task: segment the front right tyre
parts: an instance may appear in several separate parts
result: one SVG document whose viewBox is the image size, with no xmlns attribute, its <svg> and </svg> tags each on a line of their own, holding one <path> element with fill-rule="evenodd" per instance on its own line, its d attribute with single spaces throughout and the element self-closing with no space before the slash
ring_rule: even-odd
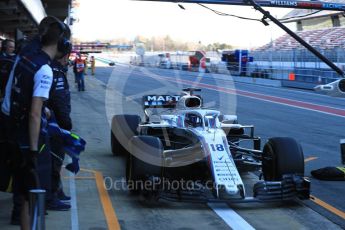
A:
<svg viewBox="0 0 345 230">
<path fill-rule="evenodd" d="M 153 191 L 158 184 L 152 185 L 154 178 L 161 178 L 162 168 L 163 150 L 163 146 L 159 138 L 150 136 L 134 136 L 129 143 L 130 149 L 130 153 L 127 158 L 126 167 L 126 179 L 129 191 L 133 193 L 137 193 L 141 191 Z"/>
<path fill-rule="evenodd" d="M 111 130 L 111 150 L 114 156 L 127 155 L 129 155 L 129 147 L 128 143 L 130 139 L 134 136 L 138 134 L 138 127 L 141 121 L 141 118 L 137 115 L 128 115 L 124 114 L 126 115 L 114 115 L 112 119 Z"/>
</svg>

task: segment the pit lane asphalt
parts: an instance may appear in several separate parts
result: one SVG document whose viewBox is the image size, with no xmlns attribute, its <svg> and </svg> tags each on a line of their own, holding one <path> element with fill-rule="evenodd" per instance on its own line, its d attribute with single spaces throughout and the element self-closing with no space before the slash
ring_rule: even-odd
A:
<svg viewBox="0 0 345 230">
<path fill-rule="evenodd" d="M 92 173 L 86 170 L 81 171 L 76 180 L 77 206 L 78 226 L 72 227 L 71 212 L 49 212 L 47 219 L 47 229 L 106 229 L 111 221 L 118 221 L 122 229 L 229 229 L 228 225 L 214 212 L 207 205 L 199 204 L 166 202 L 152 203 L 144 200 L 140 197 L 129 195 L 126 190 L 114 188 L 113 181 L 121 182 L 125 174 L 125 160 L 120 157 L 112 157 L 110 149 L 110 131 L 107 113 L 137 113 L 142 115 L 141 96 L 145 94 L 179 93 L 182 87 L 189 86 L 170 83 L 152 78 L 157 75 L 171 77 L 177 74 L 168 70 L 133 68 L 126 66 L 115 66 L 117 67 L 97 68 L 96 77 L 86 76 L 86 92 L 76 92 L 72 81 L 72 116 L 74 123 L 74 132 L 79 134 L 88 141 L 86 152 L 81 156 L 81 167 L 103 173 L 109 188 L 110 205 L 115 209 L 116 217 L 112 220 L 105 218 L 104 209 Z M 306 163 L 306 176 L 313 169 L 330 165 L 339 165 L 339 140 L 342 136 L 344 118 L 333 116 L 239 96 L 235 107 L 241 124 L 254 124 L 256 128 L 256 133 L 263 138 L 263 142 L 272 136 L 292 136 L 301 142 L 305 152 L 305 157 L 318 157 L 318 159 Z M 338 229 L 345 228 L 343 220 L 310 201 L 301 203 L 297 202 L 269 204 L 240 204 L 228 206 L 234 210 L 252 226 L 257 229 Z M 335 99 L 296 91 L 277 88 L 256 86 L 236 83 L 236 89 L 245 90 L 294 99 L 294 94 L 299 95 L 298 99 L 327 105 L 327 100 L 332 101 L 334 107 L 344 108 L 343 99 Z M 344 182 L 323 182 L 312 180 L 312 192 L 315 196 L 344 212 Z M 225 112 L 232 112 L 234 103 L 232 96 L 212 90 L 204 89 L 202 93 L 208 106 L 217 108 Z M 0 226 L 4 229 L 17 229 L 8 226 L 9 211 L 1 210 L 0 215 Z M 232 87 L 227 81 L 215 82 L 206 75 L 200 82 L 225 87 Z M 196 80 L 193 74 L 182 72 L 176 75 L 183 79 Z M 68 173 L 64 177 L 65 191 L 69 192 L 70 186 Z M 0 203 L 10 205 L 10 197 L 0 195 Z M 243 175 L 248 183 L 253 183 L 252 174 Z"/>
<path fill-rule="evenodd" d="M 274 103 L 238 96 L 235 101 L 237 101 L 235 108 L 241 124 L 255 124 L 257 135 L 262 137 L 264 143 L 269 137 L 278 136 L 288 136 L 296 138 L 302 145 L 306 158 L 313 157 L 318 158 L 306 163 L 306 176 L 310 176 L 310 171 L 319 168 L 329 166 L 340 166 L 339 139 L 344 138 L 344 118 Z M 183 88 L 191 85 L 176 83 L 176 84 L 160 79 L 155 79 L 156 76 L 194 81 L 214 85 L 252 92 L 322 105 L 345 110 L 345 100 L 316 94 L 312 92 L 239 83 L 232 84 L 229 80 L 223 77 L 214 81 L 212 74 L 207 74 L 202 78 L 197 78 L 198 74 L 189 72 L 124 66 L 117 66 L 113 68 L 100 68 L 97 77 L 102 83 L 104 87 L 111 87 L 117 98 L 121 97 L 114 106 L 123 106 L 116 111 L 142 114 L 141 103 L 141 96 L 146 94 L 177 93 Z M 345 208 L 344 195 L 345 189 L 344 182 L 323 182 L 312 179 L 312 194 L 343 212 Z M 261 205 L 239 205 L 243 208 L 234 208 L 237 212 L 256 228 L 273 228 L 275 222 L 281 226 L 280 219 L 272 218 L 275 209 L 269 209 L 270 205 L 266 206 L 260 210 Z M 205 103 L 224 112 L 233 112 L 233 96 L 207 89 L 204 89 L 202 93 Z M 279 211 L 288 216 L 298 223 L 305 222 L 300 227 L 312 228 L 312 226 L 319 229 L 327 227 L 313 218 L 305 217 L 311 210 L 299 207 L 289 207 L 285 209 L 278 206 Z M 344 228 L 344 219 L 309 201 L 302 203 Z M 110 76 L 112 80 L 108 81 Z"/>
</svg>

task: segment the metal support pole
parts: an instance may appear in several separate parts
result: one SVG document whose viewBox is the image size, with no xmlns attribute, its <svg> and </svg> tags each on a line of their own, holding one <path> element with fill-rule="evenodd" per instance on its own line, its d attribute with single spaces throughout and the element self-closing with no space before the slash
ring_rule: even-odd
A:
<svg viewBox="0 0 345 230">
<path fill-rule="evenodd" d="M 341 159 L 341 163 L 344 164 L 345 164 L 345 139 L 341 139 L 340 142 Z"/>
<path fill-rule="evenodd" d="M 325 63 L 342 77 L 344 77 L 344 72 L 337 66 L 327 58 L 314 48 L 305 41 L 295 33 L 287 27 L 277 19 L 270 14 L 270 12 L 265 10 L 253 0 L 243 0 L 244 2 L 249 3 L 257 10 L 263 14 L 264 16 L 262 20 L 263 21 L 265 21 L 265 19 L 269 19 L 278 26 L 286 32 L 302 45 L 306 48 Z"/>
<path fill-rule="evenodd" d="M 45 230 L 45 190 L 36 189 L 34 190 L 30 190 L 29 193 L 29 208 L 30 222 L 31 230 Z"/>
</svg>

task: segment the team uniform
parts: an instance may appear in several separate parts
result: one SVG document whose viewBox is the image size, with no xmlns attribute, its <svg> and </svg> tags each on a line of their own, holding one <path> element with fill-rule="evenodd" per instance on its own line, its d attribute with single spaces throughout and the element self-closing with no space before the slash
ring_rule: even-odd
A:
<svg viewBox="0 0 345 230">
<path fill-rule="evenodd" d="M 48 102 L 48 107 L 54 112 L 57 123 L 60 128 L 71 131 L 72 127 L 72 123 L 70 115 L 71 111 L 71 99 L 68 81 L 66 76 L 67 72 L 67 68 L 63 67 L 60 63 L 54 61 L 52 65 L 53 73 L 53 81 L 50 93 L 50 98 Z"/>
<path fill-rule="evenodd" d="M 11 71 L 14 63 L 15 61 L 16 55 L 9 55 L 4 52 L 3 51 L 0 55 L 0 100 L 4 97 L 6 85 L 7 82 Z"/>
<path fill-rule="evenodd" d="M 16 56 L 14 55 L 9 55 L 4 52 L 0 53 L 0 103 L 1 103 L 5 94 L 5 88 L 13 66 L 15 61 Z M 6 143 L 7 141 L 6 128 L 5 124 L 7 123 L 7 116 L 6 116 L 0 111 L 0 138 L 1 148 L 3 149 L 7 149 Z"/>
<path fill-rule="evenodd" d="M 13 147 L 8 141 L 7 133 L 6 129 L 8 120 L 8 117 L 2 113 L 0 108 L 0 147 L 1 151 L 0 162 L 0 191 L 9 192 L 11 191 L 11 186 L 12 166 L 9 162 L 13 159 L 12 148 Z M 15 61 L 16 55 L 10 55 L 5 52 L 1 52 L 0 55 L 0 105 L 2 101 L 5 93 L 5 88 L 10 74 Z"/>
<path fill-rule="evenodd" d="M 17 154 L 20 155 L 20 161 L 14 175 L 13 185 L 14 201 L 14 207 L 13 214 L 20 211 L 21 200 L 15 197 L 22 195 L 27 198 L 29 189 L 40 188 L 50 191 L 50 179 L 48 174 L 51 170 L 51 161 L 49 151 L 49 146 L 47 146 L 47 137 L 40 135 L 39 146 L 40 153 L 36 161 L 34 157 L 30 155 L 29 130 L 29 114 L 32 98 L 37 97 L 47 100 L 49 97 L 49 93 L 53 78 L 52 70 L 49 65 L 51 61 L 49 56 L 41 50 L 37 53 L 26 56 L 17 57 L 6 86 L 6 91 L 3 103 L 1 109 L 4 114 L 8 117 L 7 129 L 6 129 L 9 139 L 17 145 L 19 149 Z M 42 112 L 42 121 L 44 118 L 44 112 Z M 44 123 L 40 124 L 42 128 Z"/>
<path fill-rule="evenodd" d="M 64 67 L 58 62 L 54 61 L 52 64 L 53 74 L 53 81 L 51 89 L 48 103 L 48 107 L 53 113 L 58 124 L 60 128 L 70 131 L 72 128 L 72 123 L 70 115 L 71 111 L 71 98 L 70 94 L 68 81 L 66 75 L 68 69 Z M 65 155 L 62 144 L 57 140 L 53 138 L 50 138 L 50 144 L 52 156 L 52 190 L 53 200 L 48 204 L 48 208 L 53 209 L 58 209 L 55 207 L 59 206 L 59 210 L 65 209 L 69 209 L 71 207 L 69 205 L 65 205 L 59 204 L 57 198 L 60 200 L 68 200 L 68 197 L 64 195 L 62 188 L 61 177 L 60 173 L 64 158 Z"/>
<path fill-rule="evenodd" d="M 30 154 L 29 143 L 29 134 L 28 119 L 32 98 L 39 97 L 45 100 L 49 99 L 49 93 L 52 82 L 53 76 L 52 70 L 49 66 L 51 62 L 50 57 L 41 50 L 37 53 L 25 56 L 23 55 L 17 57 L 5 88 L 5 96 L 1 108 L 2 112 L 6 118 L 6 135 L 9 141 L 15 149 L 13 153 L 18 155 L 17 167 L 15 168 L 13 178 L 13 207 L 11 221 L 13 224 L 19 222 L 20 211 L 22 203 L 21 196 L 27 197 L 29 190 L 37 187 L 49 190 L 51 186 L 48 172 L 51 172 L 51 158 L 49 152 L 49 146 L 47 146 L 47 138 L 43 136 L 40 137 L 40 153 L 36 162 Z M 32 173 L 32 168 L 36 168 L 36 172 Z M 44 117 L 44 112 L 41 113 Z"/>
</svg>

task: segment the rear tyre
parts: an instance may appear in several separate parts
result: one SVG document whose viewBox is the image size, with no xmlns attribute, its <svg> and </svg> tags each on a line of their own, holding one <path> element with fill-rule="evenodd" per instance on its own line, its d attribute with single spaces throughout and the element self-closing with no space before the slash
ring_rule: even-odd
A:
<svg viewBox="0 0 345 230">
<path fill-rule="evenodd" d="M 268 139 L 268 141 L 264 147 L 263 151 L 262 170 L 265 181 L 281 181 L 284 174 L 294 174 L 304 176 L 304 157 L 302 148 L 300 144 L 295 140 L 291 138 L 279 137 Z"/>
<path fill-rule="evenodd" d="M 111 149 L 114 156 L 124 155 L 128 155 L 129 153 L 128 149 L 129 149 L 128 143 L 131 138 L 136 135 L 138 135 L 138 127 L 141 121 L 141 118 L 137 115 L 114 115 L 112 119 L 111 130 Z"/>
<path fill-rule="evenodd" d="M 130 153 L 127 158 L 126 169 L 126 179 L 129 191 L 132 193 L 138 193 L 141 191 L 147 191 L 151 192 L 157 189 L 158 183 L 154 183 L 153 186 L 144 186 L 148 184 L 144 182 L 148 180 L 154 181 L 154 178 L 161 178 L 163 153 L 163 146 L 159 138 L 150 136 L 135 136 L 129 142 L 131 155 Z M 145 159 L 146 161 L 140 160 Z"/>
</svg>

